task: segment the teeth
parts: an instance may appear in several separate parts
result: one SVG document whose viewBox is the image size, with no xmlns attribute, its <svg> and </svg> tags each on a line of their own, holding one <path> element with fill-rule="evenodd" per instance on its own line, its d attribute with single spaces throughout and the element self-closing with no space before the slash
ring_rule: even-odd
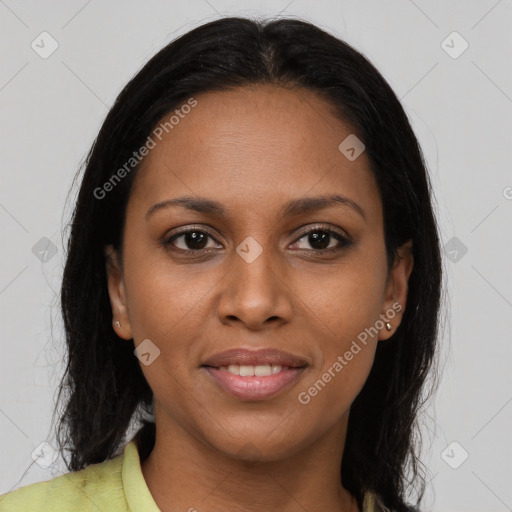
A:
<svg viewBox="0 0 512 512">
<path fill-rule="evenodd" d="M 282 370 L 282 366 L 278 365 L 272 365 L 272 374 L 274 374 L 278 373 Z"/>
<path fill-rule="evenodd" d="M 267 364 L 265 365 L 260 365 L 252 367 L 250 368 L 254 368 L 254 375 L 259 377 L 264 376 L 268 376 L 272 374 L 272 366 Z"/>
<path fill-rule="evenodd" d="M 221 366 L 219 369 L 223 371 L 227 371 L 235 375 L 244 376 L 256 376 L 260 377 L 265 376 L 269 376 L 281 372 L 283 368 L 288 368 L 280 365 L 268 364 L 262 365 L 237 365 Z"/>
</svg>

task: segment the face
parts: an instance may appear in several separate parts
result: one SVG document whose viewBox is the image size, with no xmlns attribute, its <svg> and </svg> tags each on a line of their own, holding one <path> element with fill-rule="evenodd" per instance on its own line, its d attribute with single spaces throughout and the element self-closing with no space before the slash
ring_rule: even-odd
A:
<svg viewBox="0 0 512 512">
<path fill-rule="evenodd" d="M 377 343 L 385 343 L 399 325 L 406 302 L 407 281 L 413 266 L 410 245 L 401 248 L 401 257 L 388 273 L 385 250 L 382 203 L 364 151 L 356 160 L 347 158 L 337 147 L 354 131 L 337 118 L 324 100 L 309 90 L 259 86 L 196 95 L 197 105 L 151 149 L 135 179 L 126 211 L 122 267 L 111 247 L 107 248 L 109 292 L 118 335 L 141 346 L 141 368 L 154 394 L 157 428 L 179 429 L 225 454 L 243 457 L 244 447 L 251 445 L 262 460 L 277 459 L 296 452 L 346 425 L 351 406 L 371 370 Z M 213 356 L 232 349 L 251 351 L 275 349 L 295 356 L 295 361 L 281 360 L 273 352 L 254 369 L 237 350 L 228 361 Z M 197 203 L 173 203 L 168 201 L 186 196 Z M 334 196 L 340 200 L 315 202 L 310 199 Z M 207 209 L 200 199 L 216 203 Z M 384 324 L 387 318 L 394 329 L 388 331 Z M 283 365 L 272 367 L 272 358 Z"/>
</svg>

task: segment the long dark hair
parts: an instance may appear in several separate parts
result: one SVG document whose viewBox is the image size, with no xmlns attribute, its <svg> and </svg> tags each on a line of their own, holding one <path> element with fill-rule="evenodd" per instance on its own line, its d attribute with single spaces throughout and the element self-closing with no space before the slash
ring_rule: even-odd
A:
<svg viewBox="0 0 512 512">
<path fill-rule="evenodd" d="M 351 409 L 341 471 L 342 484 L 357 498 L 360 506 L 365 492 L 372 491 L 380 495 L 383 503 L 397 512 L 411 510 L 406 503 L 409 486 L 418 488 L 418 503 L 425 488 L 416 440 L 418 432 L 417 415 L 432 389 L 427 376 L 435 375 L 442 277 L 438 230 L 432 206 L 433 195 L 422 153 L 403 108 L 384 78 L 360 52 L 314 25 L 294 18 L 260 22 L 242 18 L 225 18 L 202 25 L 176 39 L 151 58 L 120 93 L 105 120 L 85 162 L 85 170 L 73 213 L 61 292 L 61 300 L 68 355 L 66 368 L 58 392 L 58 404 L 65 397 L 56 434 L 61 452 L 71 452 L 67 468 L 74 471 L 118 455 L 134 417 L 139 419 L 137 436 L 141 461 L 146 459 L 154 444 L 155 424 L 142 417 L 151 410 L 153 396 L 130 343 L 121 341 L 112 329 L 112 315 L 107 288 L 104 248 L 109 243 L 121 253 L 126 205 L 137 166 L 115 183 L 105 198 L 98 192 L 147 140 L 158 122 L 193 96 L 205 91 L 225 90 L 250 84 L 268 84 L 309 89 L 323 96 L 363 142 L 382 198 L 386 247 L 389 266 L 394 260 L 397 247 L 412 239 L 414 266 L 409 280 L 407 306 L 401 323 L 390 340 L 379 343 L 371 373 Z"/>
</svg>

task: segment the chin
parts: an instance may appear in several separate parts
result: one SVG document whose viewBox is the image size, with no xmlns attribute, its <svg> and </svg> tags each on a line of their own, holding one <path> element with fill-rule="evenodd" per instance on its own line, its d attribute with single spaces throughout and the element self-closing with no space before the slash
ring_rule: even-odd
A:
<svg viewBox="0 0 512 512">
<path fill-rule="evenodd" d="M 283 439 L 282 432 L 274 436 L 270 436 L 264 433 L 256 434 L 247 433 L 243 435 L 237 434 L 222 440 L 210 440 L 209 444 L 226 456 L 233 459 L 250 462 L 271 462 L 281 460 L 291 456 L 298 452 L 306 444 L 304 441 L 296 439 L 296 433 L 288 435 Z"/>
</svg>

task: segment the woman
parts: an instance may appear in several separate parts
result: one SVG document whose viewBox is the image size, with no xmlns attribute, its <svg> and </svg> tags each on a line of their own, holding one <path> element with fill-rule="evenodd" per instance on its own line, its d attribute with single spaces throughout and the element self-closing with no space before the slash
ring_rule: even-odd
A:
<svg viewBox="0 0 512 512">
<path fill-rule="evenodd" d="M 290 18 L 265 23 L 239 18 L 226 18 L 198 27 L 165 47 L 125 86 L 108 115 L 89 154 L 74 213 L 62 288 L 62 305 L 69 359 L 58 396 L 66 397 L 57 432 L 61 450 L 70 451 L 67 474 L 0 496 L 0 510 L 289 511 L 412 511 L 406 497 L 416 488 L 418 506 L 424 487 L 415 441 L 417 412 L 432 389 L 424 389 L 435 359 L 441 286 L 441 260 L 431 187 L 420 149 L 400 102 L 377 70 L 356 50 L 311 24 Z M 141 426 L 133 437 L 128 430 Z"/>
</svg>

